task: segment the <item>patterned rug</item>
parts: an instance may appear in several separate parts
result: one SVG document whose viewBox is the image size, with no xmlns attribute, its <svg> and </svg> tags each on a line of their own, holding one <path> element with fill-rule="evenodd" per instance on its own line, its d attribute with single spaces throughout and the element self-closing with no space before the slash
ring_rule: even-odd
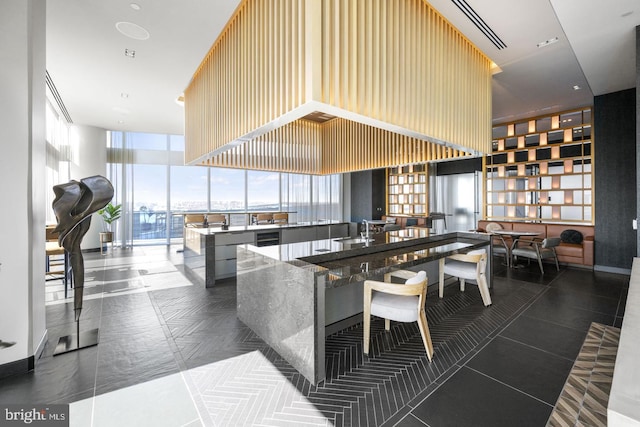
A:
<svg viewBox="0 0 640 427">
<path fill-rule="evenodd" d="M 607 427 L 607 407 L 613 376 L 614 367 L 620 336 L 620 329 L 596 323 L 592 323 L 580 352 L 576 360 L 561 394 L 547 423 L 547 427 L 590 426 L 598 426 Z"/>
</svg>

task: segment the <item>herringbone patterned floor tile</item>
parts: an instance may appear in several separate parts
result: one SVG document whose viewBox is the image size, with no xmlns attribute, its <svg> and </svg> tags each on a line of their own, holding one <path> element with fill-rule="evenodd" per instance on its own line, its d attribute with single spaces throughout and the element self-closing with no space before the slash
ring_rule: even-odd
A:
<svg viewBox="0 0 640 427">
<path fill-rule="evenodd" d="M 613 371 L 620 335 L 620 329 L 614 327 L 596 323 L 592 323 L 576 361 L 547 424 L 548 427 L 565 426 L 607 426 L 607 407 L 613 376 Z"/>
<path fill-rule="evenodd" d="M 444 299 L 439 298 L 435 286 L 428 292 L 426 312 L 434 347 L 434 359 L 429 362 L 416 323 L 392 323 L 391 331 L 385 331 L 383 319 L 372 318 L 370 355 L 363 355 L 363 332 L 361 323 L 326 338 L 326 380 L 317 385 L 312 385 L 254 333 L 237 319 L 235 282 L 224 282 L 211 289 L 192 287 L 177 290 L 169 289 L 153 294 L 154 307 L 177 359 L 181 361 L 196 405 L 208 414 L 202 418 L 220 426 L 379 426 L 394 416 L 425 390 L 502 328 L 546 289 L 538 285 L 499 280 L 492 291 L 495 295 L 493 306 L 484 307 L 479 293 L 474 286 L 460 293 L 456 286 L 446 287 Z M 602 359 L 602 369 L 606 369 L 607 360 Z"/>
</svg>

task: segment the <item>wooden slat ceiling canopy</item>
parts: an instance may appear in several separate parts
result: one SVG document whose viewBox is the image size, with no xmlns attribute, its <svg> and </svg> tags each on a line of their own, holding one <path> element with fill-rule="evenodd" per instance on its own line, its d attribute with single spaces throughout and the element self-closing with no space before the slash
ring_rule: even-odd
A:
<svg viewBox="0 0 640 427">
<path fill-rule="evenodd" d="M 423 0 L 245 0 L 202 62 L 185 92 L 185 163 L 312 174 L 330 174 L 488 153 L 491 149 L 491 61 Z"/>
</svg>

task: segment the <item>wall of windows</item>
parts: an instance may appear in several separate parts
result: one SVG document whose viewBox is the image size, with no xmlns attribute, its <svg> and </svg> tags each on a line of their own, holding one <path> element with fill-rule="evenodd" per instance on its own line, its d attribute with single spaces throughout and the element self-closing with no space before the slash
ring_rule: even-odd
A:
<svg viewBox="0 0 640 427">
<path fill-rule="evenodd" d="M 70 181 L 70 170 L 71 156 L 69 128 L 66 124 L 65 120 L 61 118 L 51 103 L 47 101 L 46 106 L 46 176 L 45 181 L 48 190 L 54 185 Z M 46 222 L 54 225 L 57 221 L 52 209 L 46 208 Z M 46 191 L 46 206 L 50 208 L 55 197 L 54 191 Z"/>
<path fill-rule="evenodd" d="M 118 222 L 117 239 L 124 245 L 178 243 L 182 237 L 183 214 L 191 212 L 231 212 L 231 225 L 243 225 L 247 223 L 247 212 L 266 211 L 290 211 L 290 222 L 304 222 L 327 219 L 343 220 L 342 197 L 342 175 L 316 176 L 247 170 L 194 166 L 184 166 L 184 136 L 120 132 L 109 132 L 107 140 L 107 175 L 116 189 L 115 200 L 123 205 L 123 218 Z"/>
</svg>

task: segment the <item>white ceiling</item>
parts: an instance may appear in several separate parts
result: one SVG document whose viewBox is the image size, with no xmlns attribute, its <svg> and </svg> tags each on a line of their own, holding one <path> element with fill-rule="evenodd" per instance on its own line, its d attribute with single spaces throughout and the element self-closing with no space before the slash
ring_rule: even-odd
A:
<svg viewBox="0 0 640 427">
<path fill-rule="evenodd" d="M 47 69 L 74 123 L 116 130 L 179 134 L 183 133 L 183 108 L 174 101 L 188 84 L 195 70 L 240 2 L 240 0 L 47 0 Z M 593 96 L 635 87 L 635 27 L 640 24 L 640 0 L 466 0 L 508 47 L 500 51 L 465 17 L 451 0 L 432 0 L 431 4 L 459 29 L 503 70 L 493 78 L 493 123 L 591 105 Z M 148 40 L 136 40 L 125 36 L 116 29 L 116 22 L 136 23 L 150 33 Z M 538 43 L 558 36 L 559 42 L 538 49 Z M 125 49 L 136 50 L 135 60 L 124 56 Z M 135 11 L 130 5 L 133 1 L 141 7 Z M 575 91 L 573 85 L 579 85 L 582 89 Z"/>
</svg>

